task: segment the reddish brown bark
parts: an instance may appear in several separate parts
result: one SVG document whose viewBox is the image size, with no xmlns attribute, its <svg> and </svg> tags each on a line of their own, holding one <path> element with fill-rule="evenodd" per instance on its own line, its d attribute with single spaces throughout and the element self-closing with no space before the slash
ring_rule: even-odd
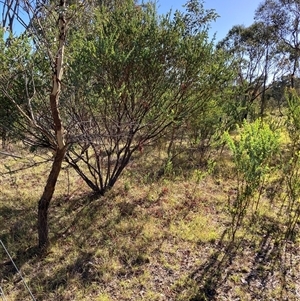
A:
<svg viewBox="0 0 300 301">
<path fill-rule="evenodd" d="M 49 244 L 49 239 L 48 235 L 49 231 L 48 222 L 48 210 L 55 188 L 65 154 L 65 148 L 61 149 L 57 149 L 50 173 L 43 193 L 38 203 L 38 228 L 39 248 L 46 248 Z"/>
<path fill-rule="evenodd" d="M 66 33 L 66 24 L 64 12 L 66 4 L 66 0 L 60 0 L 59 3 L 61 13 L 60 13 L 58 21 L 59 31 L 59 41 L 58 50 L 55 61 L 55 69 L 52 80 L 52 90 L 50 96 L 50 105 L 55 131 L 56 141 L 57 147 L 54 159 L 43 194 L 38 203 L 38 231 L 39 247 L 43 249 L 47 248 L 49 244 L 49 237 L 48 214 L 48 210 L 55 188 L 62 164 L 66 151 L 66 146 L 64 140 L 62 122 L 60 117 L 59 104 L 59 97 L 61 86 L 61 82 L 63 71 L 63 67 L 64 49 Z"/>
</svg>

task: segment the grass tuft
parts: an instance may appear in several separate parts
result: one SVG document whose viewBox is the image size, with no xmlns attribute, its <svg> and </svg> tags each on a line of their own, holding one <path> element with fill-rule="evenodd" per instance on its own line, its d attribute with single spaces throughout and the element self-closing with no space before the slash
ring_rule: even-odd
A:
<svg viewBox="0 0 300 301">
<path fill-rule="evenodd" d="M 297 300 L 297 294 L 300 290 L 299 224 L 293 223 L 293 240 L 285 238 L 284 232 L 288 225 L 283 201 L 286 197 L 281 189 L 280 171 L 276 171 L 264 184 L 257 207 L 246 215 L 243 223 L 237 231 L 233 242 L 230 238 L 231 220 L 228 207 L 237 194 L 234 168 L 229 153 L 225 148 L 222 155 L 216 154 L 212 165 L 197 165 L 182 154 L 174 163 L 166 165 L 165 156 L 152 157 L 147 153 L 132 161 L 118 183 L 103 197 L 91 200 L 88 189 L 73 171 L 64 166 L 49 211 L 51 246 L 47 254 L 37 254 L 37 234 L 36 226 L 38 201 L 43 189 L 49 169 L 47 162 L 30 169 L 23 169 L 33 157 L 19 161 L 9 158 L 0 158 L 0 185 L 0 236 L 28 283 L 36 299 L 41 301 L 74 300 L 125 301 L 130 300 L 185 301 L 208 300 L 284 300 Z M 6 254 L 0 249 L 0 285 L 9 300 L 31 300 Z M 179 158 L 182 166 L 177 166 Z M 10 172 L 19 168 L 20 172 Z"/>
</svg>

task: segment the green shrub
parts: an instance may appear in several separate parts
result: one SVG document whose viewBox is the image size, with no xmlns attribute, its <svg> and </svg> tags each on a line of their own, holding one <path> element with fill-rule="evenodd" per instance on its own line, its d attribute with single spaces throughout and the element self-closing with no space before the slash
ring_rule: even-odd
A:
<svg viewBox="0 0 300 301">
<path fill-rule="evenodd" d="M 229 209 L 232 216 L 232 229 L 233 239 L 237 229 L 242 223 L 243 219 L 247 212 L 247 210 L 251 205 L 257 209 L 258 203 L 260 198 L 261 192 L 265 178 L 270 172 L 272 159 L 278 150 L 279 148 L 279 134 L 277 131 L 273 131 L 268 124 L 259 119 L 251 123 L 244 121 L 242 127 L 238 127 L 238 135 L 235 139 L 227 131 L 224 135 L 224 139 L 232 154 L 237 174 L 237 193 L 233 202 L 230 202 Z M 258 196 L 255 201 L 254 195 L 258 191 Z"/>
</svg>

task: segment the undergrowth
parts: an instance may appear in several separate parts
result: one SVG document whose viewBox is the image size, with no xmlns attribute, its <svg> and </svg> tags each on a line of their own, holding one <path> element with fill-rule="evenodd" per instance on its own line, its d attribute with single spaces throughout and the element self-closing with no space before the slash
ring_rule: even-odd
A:
<svg viewBox="0 0 300 301">
<path fill-rule="evenodd" d="M 37 251 L 36 217 L 38 200 L 50 166 L 46 163 L 14 173 L 13 168 L 23 167 L 25 163 L 8 157 L 1 157 L 1 176 L 0 211 L 1 239 L 9 251 L 37 300 L 98 300 L 102 301 L 121 300 L 185 300 L 299 300 L 300 287 L 299 222 L 296 218 L 297 202 L 288 201 L 294 196 L 292 188 L 284 191 L 282 174 L 280 170 L 265 178 L 260 191 L 251 191 L 251 197 L 257 198 L 260 192 L 260 201 L 255 204 L 255 210 L 246 210 L 238 227 L 232 224 L 234 206 L 230 207 L 244 186 L 237 186 L 234 162 L 229 149 L 225 148 L 220 152 L 215 152 L 210 164 L 205 166 L 197 164 L 197 156 L 188 161 L 188 165 L 177 169 L 176 161 L 166 167 L 164 158 L 151 157 L 148 152 L 132 161 L 118 184 L 103 197 L 95 199 L 90 198 L 88 189 L 73 171 L 64 166 L 49 213 L 51 246 L 47 253 L 41 254 Z M 31 300 L 20 279 L 5 252 L 0 249 L 0 285 L 8 300 Z M 296 175 L 290 174 L 290 183 L 294 185 Z M 290 207 L 291 211 L 288 219 L 285 215 Z M 288 226 L 294 235 L 287 235 Z M 233 225 L 235 234 L 232 240 Z"/>
</svg>

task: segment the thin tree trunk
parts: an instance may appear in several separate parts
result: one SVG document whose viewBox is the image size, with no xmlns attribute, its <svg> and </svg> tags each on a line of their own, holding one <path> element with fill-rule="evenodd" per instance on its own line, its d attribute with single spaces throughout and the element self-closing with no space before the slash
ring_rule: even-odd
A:
<svg viewBox="0 0 300 301">
<path fill-rule="evenodd" d="M 48 247 L 49 243 L 49 239 L 48 235 L 49 231 L 48 224 L 48 210 L 55 188 L 65 154 L 65 148 L 61 149 L 58 148 L 56 152 L 55 156 L 49 176 L 43 193 L 38 203 L 38 230 L 39 244 L 39 248 L 43 249 Z"/>
<path fill-rule="evenodd" d="M 51 112 L 55 129 L 57 147 L 52 166 L 43 194 L 38 203 L 38 231 L 39 247 L 42 249 L 49 247 L 49 241 L 48 214 L 48 210 L 55 188 L 58 177 L 61 170 L 62 162 L 66 152 L 66 145 L 64 141 L 64 137 L 62 123 L 59 108 L 59 98 L 61 87 L 61 82 L 63 71 L 63 67 L 64 51 L 66 35 L 66 27 L 65 12 L 66 0 L 59 0 L 60 12 L 58 20 L 59 34 L 59 41 L 58 50 L 55 61 L 55 68 L 52 80 L 52 90 L 50 96 L 50 102 Z"/>
<path fill-rule="evenodd" d="M 294 62 L 293 69 L 293 73 L 291 75 L 291 88 L 294 88 L 295 86 L 295 75 L 297 67 L 297 65 L 298 57 L 297 57 Z"/>
<path fill-rule="evenodd" d="M 5 150 L 7 145 L 6 143 L 7 141 L 7 131 L 5 127 L 2 127 L 1 132 L 2 145 L 2 149 Z"/>
<path fill-rule="evenodd" d="M 269 56 L 269 45 L 267 45 L 266 60 L 264 68 L 264 76 L 263 89 L 261 99 L 260 117 L 263 118 L 264 113 L 266 106 L 266 87 L 268 76 L 268 72 Z"/>
</svg>

